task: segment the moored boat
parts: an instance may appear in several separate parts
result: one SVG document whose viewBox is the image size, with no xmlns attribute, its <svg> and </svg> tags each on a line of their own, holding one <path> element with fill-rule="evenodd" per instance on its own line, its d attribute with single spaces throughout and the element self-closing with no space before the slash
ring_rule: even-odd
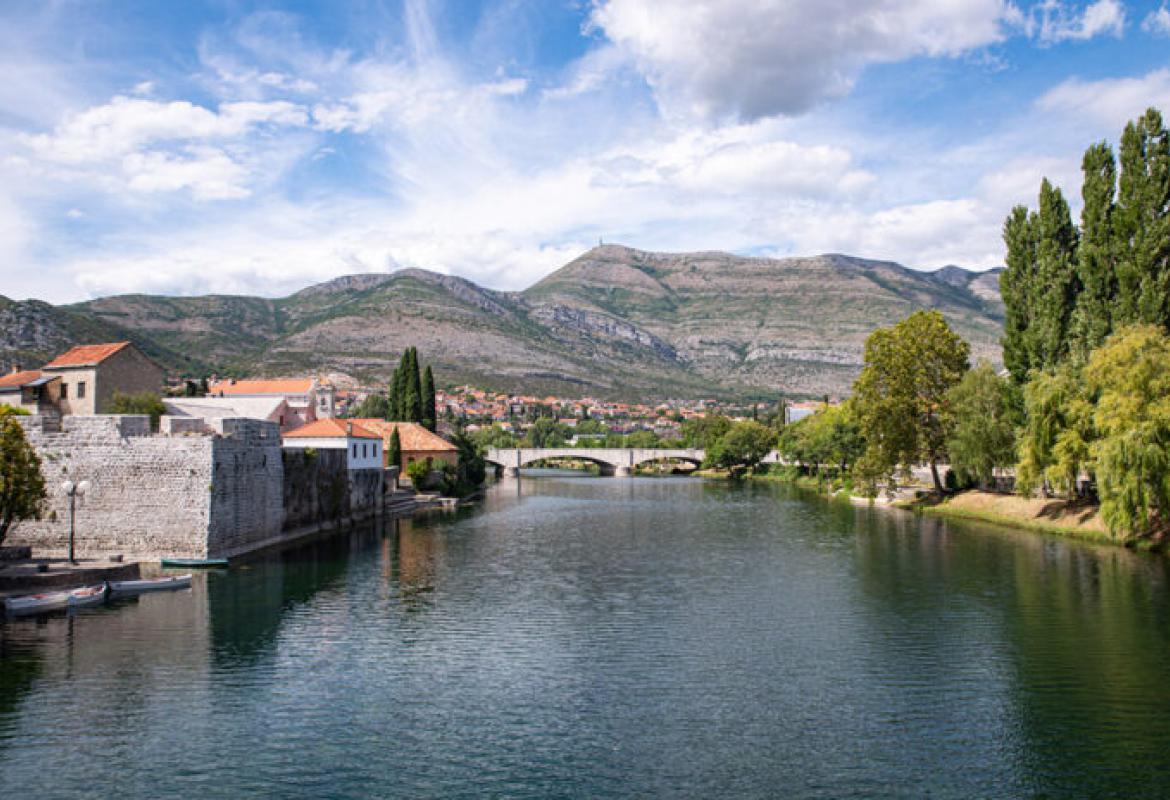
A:
<svg viewBox="0 0 1170 800">
<path fill-rule="evenodd" d="M 68 608 L 71 591 L 66 590 L 14 597 L 5 598 L 5 606 L 9 614 L 20 615 L 42 613 Z"/>
<path fill-rule="evenodd" d="M 190 587 L 192 580 L 192 575 L 188 573 L 184 575 L 168 576 L 156 578 L 108 582 L 111 595 L 122 596 L 154 591 L 175 590 Z"/>
<path fill-rule="evenodd" d="M 72 608 L 88 607 L 100 605 L 105 601 L 108 590 L 108 586 L 104 583 L 99 585 L 79 588 L 69 591 L 68 606 Z"/>
<path fill-rule="evenodd" d="M 182 558 L 163 558 L 160 565 L 164 568 L 224 568 L 228 567 L 229 563 L 227 559 L 204 559 Z"/>
</svg>

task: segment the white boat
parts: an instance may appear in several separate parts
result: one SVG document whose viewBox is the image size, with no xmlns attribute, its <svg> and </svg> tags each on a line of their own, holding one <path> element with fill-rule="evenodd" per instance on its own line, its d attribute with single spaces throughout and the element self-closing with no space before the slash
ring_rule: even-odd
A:
<svg viewBox="0 0 1170 800">
<path fill-rule="evenodd" d="M 69 590 L 63 590 L 16 597 L 9 597 L 5 599 L 5 605 L 9 614 L 18 615 L 41 613 L 64 609 L 68 607 L 71 593 Z"/>
<path fill-rule="evenodd" d="M 190 587 L 193 576 L 189 573 L 182 575 L 145 579 L 118 581 L 112 581 L 108 582 L 111 595 L 124 596 L 153 591 L 174 590 Z"/>
<path fill-rule="evenodd" d="M 88 607 L 100 605 L 105 601 L 108 590 L 107 584 L 103 583 L 99 585 L 69 590 L 68 607 L 73 608 Z"/>
<path fill-rule="evenodd" d="M 5 603 L 8 613 L 15 615 L 24 615 L 49 612 L 72 608 L 80 608 L 101 605 L 105 600 L 108 588 L 104 583 L 100 585 L 7 598 Z"/>
</svg>

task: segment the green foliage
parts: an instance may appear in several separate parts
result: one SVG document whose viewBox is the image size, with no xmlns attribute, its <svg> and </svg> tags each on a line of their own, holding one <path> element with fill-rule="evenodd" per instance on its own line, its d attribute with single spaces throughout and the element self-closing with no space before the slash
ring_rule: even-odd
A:
<svg viewBox="0 0 1170 800">
<path fill-rule="evenodd" d="M 1102 343 L 1112 328 L 1114 306 L 1117 302 L 1118 292 L 1115 259 L 1116 244 L 1114 240 L 1113 219 L 1117 175 L 1115 159 L 1109 146 L 1103 141 L 1086 149 L 1082 164 L 1083 177 L 1082 192 L 1083 203 L 1081 235 L 1077 264 L 1081 293 L 1077 300 L 1072 348 L 1074 356 L 1081 362 L 1087 359 L 1089 353 Z"/>
<path fill-rule="evenodd" d="M 0 544 L 4 540 L 12 525 L 20 520 L 39 519 L 47 496 L 39 457 L 24 436 L 24 431 L 14 414 L 5 408 L 0 408 Z"/>
<path fill-rule="evenodd" d="M 485 460 L 479 450 L 471 439 L 459 433 L 452 440 L 458 451 L 458 462 L 452 465 L 442 461 L 436 461 L 434 467 L 443 471 L 443 480 L 440 492 L 447 496 L 464 497 L 476 491 L 485 481 L 487 472 Z"/>
<path fill-rule="evenodd" d="M 406 467 L 406 474 L 412 485 L 417 492 L 423 490 L 426 486 L 431 468 L 424 459 L 409 463 Z"/>
<path fill-rule="evenodd" d="M 493 448 L 516 448 L 518 440 L 516 436 L 499 425 L 495 424 L 490 427 L 477 430 L 472 436 L 472 440 L 479 449 Z"/>
<path fill-rule="evenodd" d="M 1098 476 L 1103 518 L 1112 530 L 1128 534 L 1145 534 L 1170 523 L 1170 338 L 1158 326 L 1134 326 L 1120 330 L 1092 355 L 1084 373 L 1088 391 L 1098 397 L 1092 421 L 1098 438 L 1089 446 Z"/>
<path fill-rule="evenodd" d="M 390 405 L 387 397 L 379 393 L 373 393 L 368 396 L 352 410 L 351 416 L 355 418 L 374 419 L 390 419 Z"/>
<path fill-rule="evenodd" d="M 159 396 L 151 392 L 146 392 L 130 394 L 115 391 L 112 398 L 110 409 L 110 414 L 144 414 L 150 416 L 152 429 L 158 430 L 159 418 L 166 413 L 166 407 Z"/>
<path fill-rule="evenodd" d="M 1115 324 L 1140 323 L 1158 324 L 1165 328 L 1170 324 L 1170 137 L 1158 112 L 1151 108 L 1140 118 L 1127 124 L 1121 139 L 1119 154 L 1121 170 L 1113 222 L 1118 290 Z"/>
<path fill-rule="evenodd" d="M 1013 466 L 1016 459 L 1016 430 L 1022 422 L 1021 400 L 1013 384 L 999 376 L 991 364 L 983 361 L 963 376 L 962 380 L 948 392 L 948 403 L 953 419 L 953 428 L 947 442 L 947 449 L 953 470 L 961 484 L 979 483 L 985 486 L 993 482 L 995 469 Z"/>
<path fill-rule="evenodd" d="M 436 408 L 435 387 L 432 369 L 429 364 L 425 370 L 422 383 L 422 424 L 433 433 L 436 429 L 437 417 Z"/>
<path fill-rule="evenodd" d="M 688 448 L 708 449 L 729 432 L 732 425 L 731 420 L 724 416 L 716 414 L 708 414 L 703 417 L 690 419 L 683 423 L 681 431 L 684 446 Z"/>
<path fill-rule="evenodd" d="M 1071 492 L 1082 470 L 1091 470 L 1089 459 L 1089 444 L 1093 438 L 1091 410 L 1093 399 L 1087 392 L 1079 368 L 1070 363 L 1048 372 L 1034 372 L 1024 388 L 1025 425 L 1021 433 L 1018 450 L 1020 459 L 1016 471 L 1016 488 L 1023 494 L 1030 495 L 1040 488 Z"/>
<path fill-rule="evenodd" d="M 580 435 L 590 435 L 603 434 L 607 433 L 606 427 L 598 420 L 587 417 L 579 421 L 575 428 L 575 432 Z"/>
<path fill-rule="evenodd" d="M 742 475 L 746 471 L 755 471 L 765 456 L 772 450 L 776 443 L 776 437 L 771 429 L 752 419 L 732 424 L 724 435 L 711 444 L 706 450 L 705 466 L 726 469 L 734 476 Z"/>
<path fill-rule="evenodd" d="M 855 412 L 867 445 L 862 462 L 864 480 L 871 483 L 883 476 L 888 483 L 899 468 L 923 461 L 931 464 L 936 491 L 943 490 L 936 468 L 937 461 L 946 455 L 946 444 L 951 432 L 948 392 L 957 384 L 968 367 L 969 345 L 952 331 L 938 311 L 918 311 L 892 327 L 874 331 L 866 340 L 863 370 L 855 384 Z"/>
<path fill-rule="evenodd" d="M 16 407 L 6 404 L 0 403 L 0 414 L 7 414 L 15 416 L 29 416 L 30 412 L 23 408 Z"/>
<path fill-rule="evenodd" d="M 661 445 L 661 441 L 657 435 L 652 431 L 642 430 L 637 430 L 625 436 L 625 446 L 629 448 L 642 449 L 650 449 L 657 448 Z"/>
<path fill-rule="evenodd" d="M 390 466 L 401 466 L 402 457 L 401 440 L 396 426 L 390 435 L 387 451 L 387 464 Z"/>
<path fill-rule="evenodd" d="M 865 443 L 852 403 L 848 402 L 837 406 L 825 406 L 811 415 L 783 428 L 779 440 L 778 448 L 784 457 L 799 464 L 812 474 L 819 475 L 822 471 L 841 476 L 846 475 L 865 451 Z"/>
<path fill-rule="evenodd" d="M 532 425 L 521 442 L 521 446 L 536 448 L 549 448 L 564 447 L 567 437 L 567 429 L 550 417 L 540 417 Z"/>
</svg>

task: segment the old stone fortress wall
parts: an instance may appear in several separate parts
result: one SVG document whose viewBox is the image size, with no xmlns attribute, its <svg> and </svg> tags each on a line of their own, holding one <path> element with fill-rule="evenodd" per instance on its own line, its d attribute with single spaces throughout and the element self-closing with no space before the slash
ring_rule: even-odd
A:
<svg viewBox="0 0 1170 800">
<path fill-rule="evenodd" d="M 37 415 L 18 418 L 40 457 L 49 497 L 44 518 L 15 525 L 9 543 L 33 545 L 38 550 L 64 550 L 68 544 L 68 498 L 61 487 L 64 481 L 89 481 L 92 489 L 74 501 L 77 553 L 114 552 L 148 557 L 175 556 L 201 558 L 228 557 L 378 513 L 385 502 L 383 469 L 347 470 L 344 451 L 284 452 L 278 424 L 252 419 L 162 417 L 158 434 L 151 433 L 149 417 L 134 415 L 65 416 L 59 419 Z"/>
</svg>

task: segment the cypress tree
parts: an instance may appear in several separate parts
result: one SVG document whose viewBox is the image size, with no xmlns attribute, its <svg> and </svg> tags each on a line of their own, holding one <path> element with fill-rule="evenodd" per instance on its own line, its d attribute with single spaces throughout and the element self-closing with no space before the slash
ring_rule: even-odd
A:
<svg viewBox="0 0 1170 800">
<path fill-rule="evenodd" d="M 403 371 L 403 381 L 404 385 L 403 398 L 403 420 L 417 423 L 422 420 L 422 409 L 421 386 L 417 360 L 417 350 L 411 346 L 404 354 Z"/>
<path fill-rule="evenodd" d="M 436 408 L 435 389 L 432 369 L 429 364 L 425 370 L 422 383 L 422 399 L 423 405 L 422 414 L 424 426 L 433 433 L 436 429 L 437 417 Z"/>
<path fill-rule="evenodd" d="M 1036 278 L 1036 218 L 1023 206 L 1015 206 L 1005 221 L 1003 236 L 1006 247 L 1005 270 L 1000 277 L 1000 289 L 1005 308 L 1005 333 L 1002 341 L 1005 366 L 1018 384 L 1024 383 L 1029 370 L 1036 366 L 1032 341 L 1033 337 L 1034 293 Z"/>
<path fill-rule="evenodd" d="M 396 466 L 401 467 L 402 456 L 400 439 L 397 428 L 395 426 L 390 438 L 387 450 L 387 465 L 392 467 Z"/>
<path fill-rule="evenodd" d="M 1113 216 L 1116 187 L 1116 165 L 1112 150 L 1104 141 L 1087 148 L 1082 163 L 1084 178 L 1082 188 L 1083 205 L 1080 245 L 1078 251 L 1077 268 L 1081 289 L 1076 308 L 1074 355 L 1083 362 L 1090 352 L 1101 344 L 1113 329 L 1113 308 L 1116 302 L 1118 290 L 1114 256 Z"/>
<path fill-rule="evenodd" d="M 388 419 L 392 421 L 398 421 L 402 420 L 402 398 L 403 394 L 401 362 L 399 367 L 395 369 L 391 380 L 389 394 L 389 408 Z"/>
<path fill-rule="evenodd" d="M 1160 114 L 1152 107 L 1140 118 L 1127 124 L 1119 147 L 1120 174 L 1114 224 L 1118 286 L 1118 313 L 1114 321 L 1116 326 L 1132 322 L 1145 322 L 1167 326 L 1170 322 L 1170 216 L 1167 208 L 1170 203 L 1170 139 Z"/>
</svg>

